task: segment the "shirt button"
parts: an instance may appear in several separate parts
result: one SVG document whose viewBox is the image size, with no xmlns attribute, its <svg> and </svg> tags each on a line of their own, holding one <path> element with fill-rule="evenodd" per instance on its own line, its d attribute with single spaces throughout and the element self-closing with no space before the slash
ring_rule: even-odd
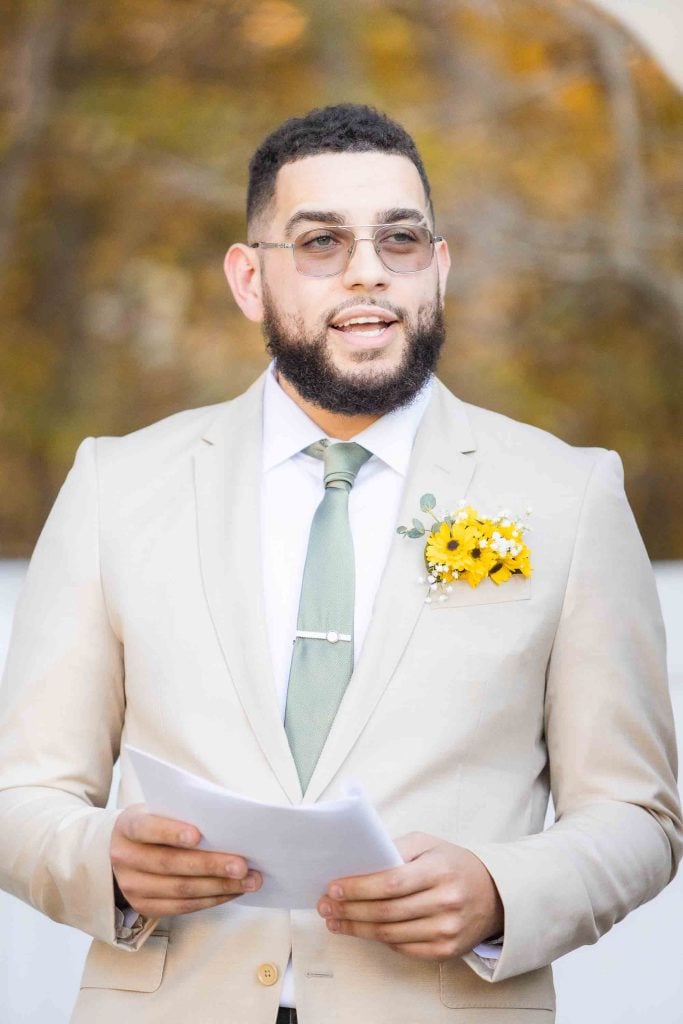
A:
<svg viewBox="0 0 683 1024">
<path fill-rule="evenodd" d="M 277 982 L 279 975 L 278 969 L 274 964 L 268 963 L 262 963 L 257 969 L 257 977 L 259 982 L 265 986 L 271 986 Z"/>
</svg>

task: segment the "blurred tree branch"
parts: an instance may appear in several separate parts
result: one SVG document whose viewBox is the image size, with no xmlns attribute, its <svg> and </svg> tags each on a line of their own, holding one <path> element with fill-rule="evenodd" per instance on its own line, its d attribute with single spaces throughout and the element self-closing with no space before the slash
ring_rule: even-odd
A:
<svg viewBox="0 0 683 1024">
<path fill-rule="evenodd" d="M 615 148 L 614 210 L 610 240 L 610 258 L 617 272 L 669 308 L 677 327 L 675 334 L 683 345 L 683 276 L 652 265 L 647 258 L 648 248 L 642 241 L 647 235 L 648 186 L 643 163 L 643 144 L 641 114 L 630 68 L 632 42 L 622 29 L 596 11 L 583 3 L 565 5 L 563 12 L 566 19 L 589 37 L 593 44 L 609 105 Z"/>
<path fill-rule="evenodd" d="M 344 101 L 349 102 L 368 102 L 368 92 L 358 33 L 359 25 L 352 6 L 340 3 L 313 3 L 307 5 L 311 21 L 311 35 L 316 44 L 314 60 L 322 86 L 322 95 L 319 89 L 315 105 Z"/>
<path fill-rule="evenodd" d="M 0 178 L 0 278 L 8 260 L 20 207 L 31 172 L 33 156 L 48 123 L 54 92 L 54 68 L 57 56 L 69 28 L 70 13 L 66 4 L 60 0 L 42 0 L 27 6 L 27 18 L 13 47 L 14 60 L 9 63 L 4 84 L 9 110 L 7 129 L 8 140 L 3 154 Z"/>
</svg>

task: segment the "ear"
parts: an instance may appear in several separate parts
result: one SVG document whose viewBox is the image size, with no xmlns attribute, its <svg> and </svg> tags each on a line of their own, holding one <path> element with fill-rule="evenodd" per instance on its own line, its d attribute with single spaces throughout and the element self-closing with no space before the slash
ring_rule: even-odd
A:
<svg viewBox="0 0 683 1024">
<path fill-rule="evenodd" d="M 442 299 L 442 305 L 445 300 L 446 286 L 447 280 L 451 264 L 451 260 L 448 245 L 445 239 L 443 241 L 436 243 L 436 251 L 437 271 Z"/>
<path fill-rule="evenodd" d="M 263 319 L 262 284 L 260 261 L 256 250 L 242 243 L 236 243 L 230 247 L 225 257 L 224 264 L 225 275 L 236 302 L 246 317 L 252 321 L 259 322 Z"/>
</svg>

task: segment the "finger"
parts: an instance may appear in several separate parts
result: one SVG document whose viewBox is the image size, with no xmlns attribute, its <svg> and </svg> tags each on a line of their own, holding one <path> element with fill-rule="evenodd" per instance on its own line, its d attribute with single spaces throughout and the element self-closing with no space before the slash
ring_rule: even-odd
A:
<svg viewBox="0 0 683 1024">
<path fill-rule="evenodd" d="M 225 896 L 182 900 L 154 899 L 136 901 L 135 905 L 131 904 L 137 912 L 148 918 L 156 918 L 188 914 L 207 909 L 229 902 L 238 897 L 234 895 L 223 895 Z"/>
<path fill-rule="evenodd" d="M 133 872 L 123 877 L 123 886 L 119 884 L 125 896 L 131 905 L 142 900 L 157 899 L 177 900 L 181 901 L 214 897 L 218 898 L 227 895 L 241 895 L 248 891 L 255 891 L 260 885 L 261 879 L 252 872 L 243 880 L 209 877 L 167 876 Z"/>
<path fill-rule="evenodd" d="M 377 923 L 407 921 L 429 916 L 447 909 L 436 895 L 435 889 L 428 889 L 410 896 L 387 900 L 333 901 L 326 897 L 319 901 L 318 910 L 322 917 L 343 920 L 373 922 Z"/>
<path fill-rule="evenodd" d="M 159 846 L 126 842 L 125 847 L 118 844 L 112 845 L 111 856 L 112 863 L 117 870 L 128 868 L 151 874 L 168 875 L 189 875 L 194 876 L 244 878 L 250 868 L 244 858 L 237 855 L 218 853 L 207 851 L 188 851 L 166 846 Z"/>
<path fill-rule="evenodd" d="M 459 932 L 459 921 L 451 915 L 437 915 L 439 916 L 408 921 L 385 923 L 368 922 L 328 919 L 327 925 L 330 932 L 378 941 L 391 945 L 426 942 L 446 944 L 455 942 Z"/>
<path fill-rule="evenodd" d="M 190 824 L 150 814 L 137 805 L 126 810 L 118 819 L 118 825 L 121 832 L 125 837 L 133 842 L 147 844 L 156 844 L 183 847 L 193 847 L 201 840 L 201 833 L 196 827 Z"/>
<path fill-rule="evenodd" d="M 398 867 L 367 875 L 354 876 L 336 880 L 328 886 L 327 895 L 333 899 L 356 900 L 370 900 L 393 899 L 425 890 L 435 883 L 437 875 L 435 866 L 430 862 L 429 854 L 424 854 L 411 862 Z"/>
</svg>

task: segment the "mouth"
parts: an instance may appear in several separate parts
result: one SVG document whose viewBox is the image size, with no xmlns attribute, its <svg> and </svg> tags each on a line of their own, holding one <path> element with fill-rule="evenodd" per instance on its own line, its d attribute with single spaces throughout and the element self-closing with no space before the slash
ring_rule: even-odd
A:
<svg viewBox="0 0 683 1024">
<path fill-rule="evenodd" d="M 352 342 L 362 340 L 363 342 L 384 340 L 388 332 L 391 333 L 391 328 L 399 322 L 395 316 L 387 311 L 383 311 L 377 314 L 367 315 L 356 315 L 348 314 L 337 318 L 329 327 L 344 335 Z"/>
</svg>

